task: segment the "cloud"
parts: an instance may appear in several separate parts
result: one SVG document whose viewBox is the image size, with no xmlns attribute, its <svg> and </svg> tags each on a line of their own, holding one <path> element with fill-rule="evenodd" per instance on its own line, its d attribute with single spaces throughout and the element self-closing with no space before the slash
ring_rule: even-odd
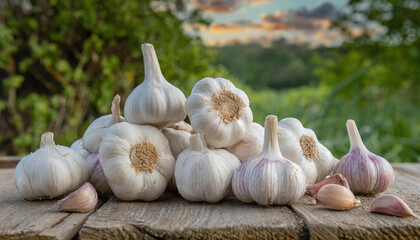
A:
<svg viewBox="0 0 420 240">
<path fill-rule="evenodd" d="M 199 8 L 204 12 L 206 13 L 210 12 L 221 13 L 225 13 L 238 10 L 241 3 L 246 3 L 255 6 L 269 3 L 272 0 L 191 0 L 192 7 L 193 6 Z"/>
<path fill-rule="evenodd" d="M 334 20 L 338 17 L 338 13 L 336 8 L 331 3 L 327 2 L 322 4 L 311 10 L 308 10 L 304 7 L 301 8 L 295 11 L 294 14 L 296 16 L 308 19 L 325 19 Z"/>
</svg>

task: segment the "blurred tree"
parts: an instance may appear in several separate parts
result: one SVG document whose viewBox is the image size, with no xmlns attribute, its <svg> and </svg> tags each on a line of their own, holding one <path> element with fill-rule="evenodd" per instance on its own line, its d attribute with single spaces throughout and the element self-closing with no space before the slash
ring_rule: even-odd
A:
<svg viewBox="0 0 420 240">
<path fill-rule="evenodd" d="M 80 137 L 89 123 L 101 114 L 109 114 L 113 94 L 121 94 L 123 101 L 133 88 L 143 81 L 143 66 L 140 44 L 146 42 L 154 43 L 164 76 L 168 80 L 188 94 L 196 80 L 216 72 L 224 72 L 223 68 L 212 67 L 214 52 L 204 47 L 198 38 L 187 36 L 182 29 L 183 23 L 206 23 L 199 11 L 186 11 L 183 0 L 154 1 L 146 0 L 75 0 L 67 1 L 45 0 L 9 0 L 0 2 L 0 131 L 1 154 L 24 154 L 37 148 L 42 132 L 53 131 L 57 137 L 57 142 L 63 145 L 68 144 Z"/>
</svg>

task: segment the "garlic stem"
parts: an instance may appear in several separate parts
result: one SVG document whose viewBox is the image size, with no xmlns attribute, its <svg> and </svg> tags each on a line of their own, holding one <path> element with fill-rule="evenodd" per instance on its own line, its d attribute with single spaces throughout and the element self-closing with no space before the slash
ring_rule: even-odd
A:
<svg viewBox="0 0 420 240">
<path fill-rule="evenodd" d="M 354 148 L 358 147 L 361 149 L 367 150 L 365 146 L 364 145 L 358 130 L 356 125 L 355 121 L 350 119 L 349 121 L 348 119 L 346 125 L 350 141 L 351 147 L 351 149 L 356 149 Z"/>
<path fill-rule="evenodd" d="M 112 104 L 111 110 L 114 123 L 116 123 L 120 122 L 120 114 L 121 116 L 120 109 L 120 103 L 121 99 L 119 95 L 117 94 L 114 98 Z"/>
<path fill-rule="evenodd" d="M 164 78 L 161 71 L 157 56 L 153 45 L 149 43 L 145 43 L 141 45 L 142 52 L 143 54 L 145 73 L 145 82 L 148 81 L 156 81 L 163 82 Z"/>
<path fill-rule="evenodd" d="M 41 137 L 41 141 L 40 148 L 48 147 L 53 146 L 55 146 L 56 145 L 54 141 L 54 134 L 51 132 L 48 132 L 44 133 Z"/>
<path fill-rule="evenodd" d="M 205 152 L 207 148 L 202 133 L 195 133 L 197 134 L 193 134 L 190 139 L 190 146 L 192 150 L 200 152 Z"/>
<path fill-rule="evenodd" d="M 263 152 L 272 152 L 279 153 L 281 157 L 282 156 L 280 152 L 280 150 L 278 142 L 278 132 L 277 134 L 278 128 L 278 120 L 277 116 L 273 115 L 270 115 L 266 117 L 264 126 L 265 130 L 264 137 L 264 141 Z"/>
</svg>

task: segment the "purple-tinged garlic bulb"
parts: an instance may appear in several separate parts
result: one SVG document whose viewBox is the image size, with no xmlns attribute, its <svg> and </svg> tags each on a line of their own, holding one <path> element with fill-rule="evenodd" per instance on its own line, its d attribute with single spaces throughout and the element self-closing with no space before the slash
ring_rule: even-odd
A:
<svg viewBox="0 0 420 240">
<path fill-rule="evenodd" d="M 102 167 L 100 163 L 99 150 L 99 149 L 92 154 L 88 156 L 86 160 L 88 164 L 90 173 L 90 177 L 89 181 L 101 195 L 105 195 L 104 196 L 112 194 L 111 188 L 110 187 L 107 181 Z"/>
<path fill-rule="evenodd" d="M 235 195 L 238 199 L 244 202 L 250 202 L 254 201 L 261 205 L 285 205 L 290 204 L 298 200 L 304 195 L 306 187 L 306 178 L 302 169 L 296 164 L 282 156 L 278 142 L 277 130 L 278 124 L 276 116 L 270 115 L 266 117 L 265 124 L 264 145 L 261 154 L 244 162 L 235 172 L 232 182 L 232 188 Z"/>
<path fill-rule="evenodd" d="M 350 140 L 351 146 L 350 152 L 341 159 L 336 166 L 333 172 L 335 174 L 340 173 L 347 179 L 350 189 L 354 194 L 375 195 L 384 192 L 391 186 L 394 181 L 394 172 L 392 167 L 388 161 L 383 158 L 372 153 L 365 147 L 356 126 L 355 121 L 349 119 L 346 124 Z"/>
<path fill-rule="evenodd" d="M 315 196 L 315 199 L 324 206 L 329 209 L 336 210 L 348 210 L 361 205 L 360 200 L 356 199 L 354 195 L 348 188 L 335 184 L 328 184 L 323 186 Z"/>
<path fill-rule="evenodd" d="M 94 210 L 95 207 L 98 201 L 98 196 L 96 191 L 94 187 L 89 183 L 85 183 L 79 188 L 75 191 L 71 193 L 64 198 L 58 201 L 58 207 L 59 211 L 72 212 L 78 212 L 85 213 Z"/>
<path fill-rule="evenodd" d="M 399 217 L 403 217 L 412 216 L 419 219 L 419 215 L 418 217 L 403 200 L 393 195 L 381 195 L 373 200 L 370 206 L 370 212 L 376 213 L 380 213 Z"/>
<path fill-rule="evenodd" d="M 350 189 L 348 185 L 347 180 L 339 173 L 334 175 L 333 175 L 319 182 L 318 183 L 307 187 L 307 193 L 312 197 L 314 197 L 324 185 L 331 184 L 336 184 L 347 188 Z"/>
</svg>

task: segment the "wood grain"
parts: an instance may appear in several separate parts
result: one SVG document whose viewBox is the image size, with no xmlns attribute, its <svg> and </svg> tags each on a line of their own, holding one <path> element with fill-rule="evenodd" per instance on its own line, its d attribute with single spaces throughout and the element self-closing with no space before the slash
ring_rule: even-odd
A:
<svg viewBox="0 0 420 240">
<path fill-rule="evenodd" d="M 0 156 L 0 168 L 12 168 L 16 167 L 16 166 L 22 157 L 18 156 Z"/>
<path fill-rule="evenodd" d="M 57 204 L 57 200 L 27 201 L 22 198 L 18 193 L 14 183 L 13 176 L 14 169 L 0 169 L 0 239 L 70 239 L 75 236 L 87 218 L 92 213 L 68 213 L 58 212 Z"/>
<path fill-rule="evenodd" d="M 100 209 L 87 220 L 80 232 L 80 239 L 162 239 L 282 239 L 297 239 L 305 237 L 304 224 L 295 214 L 286 207 L 263 207 L 253 204 L 244 204 L 236 200 L 226 200 L 216 204 L 198 203 L 191 203 L 174 194 L 166 193 L 160 200 L 153 202 L 123 202 L 113 197 Z"/>
<path fill-rule="evenodd" d="M 338 211 L 328 210 L 319 205 L 314 205 L 296 204 L 292 205 L 292 209 L 304 220 L 309 232 L 311 239 L 420 239 L 420 220 L 413 217 L 401 218 L 378 214 L 370 213 L 369 208 L 370 204 L 374 197 L 369 197 L 357 196 L 362 201 L 362 207 L 353 209 L 349 211 Z M 420 172 L 420 164 L 415 165 L 399 166 L 395 166 L 396 180 L 393 186 L 386 192 L 398 196 L 406 202 L 417 214 L 420 213 L 420 177 L 418 173 Z"/>
</svg>

